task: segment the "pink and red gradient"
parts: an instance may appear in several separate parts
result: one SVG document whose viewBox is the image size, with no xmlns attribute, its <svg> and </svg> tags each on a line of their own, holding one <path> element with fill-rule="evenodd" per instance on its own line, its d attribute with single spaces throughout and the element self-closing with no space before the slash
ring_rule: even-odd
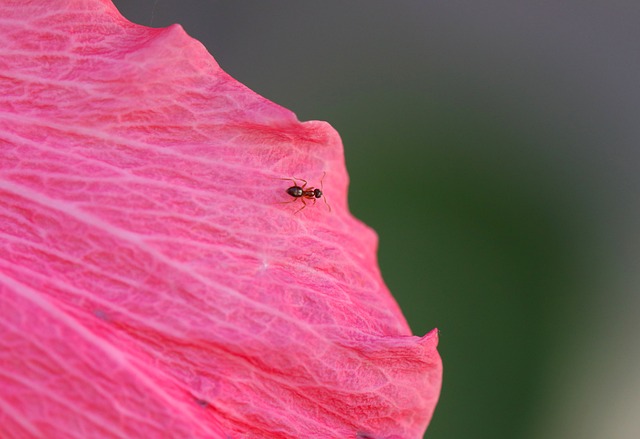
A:
<svg viewBox="0 0 640 439">
<path fill-rule="evenodd" d="M 348 213 L 346 194 L 348 182 L 340 136 L 324 122 L 299 122 L 293 113 L 257 95 L 224 73 L 202 45 L 177 26 L 153 29 L 130 23 L 106 0 L 2 1 L 0 5 L 0 253 L 0 434 L 2 438 L 421 438 L 439 397 L 442 375 L 436 331 L 415 338 L 379 274 L 376 257 L 376 235 Z M 286 193 L 290 177 L 304 178 L 317 187 L 324 174 L 323 189 L 333 209 L 320 202 L 294 214 L 301 206 Z"/>
</svg>

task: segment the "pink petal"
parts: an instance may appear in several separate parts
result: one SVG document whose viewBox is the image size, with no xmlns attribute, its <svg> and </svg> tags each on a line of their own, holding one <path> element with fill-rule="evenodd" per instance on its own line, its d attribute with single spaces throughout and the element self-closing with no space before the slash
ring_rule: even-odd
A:
<svg viewBox="0 0 640 439">
<path fill-rule="evenodd" d="M 0 259 L 0 438 L 421 438 L 439 396 L 442 370 L 435 329 L 422 338 L 414 337 L 377 270 L 375 233 L 349 215 L 346 199 L 347 179 L 341 142 L 336 132 L 325 122 L 298 122 L 294 114 L 260 97 L 225 74 L 200 43 L 187 36 L 179 25 L 156 30 L 130 23 L 106 0 L 50 0 L 0 2 Z M 309 180 L 307 188 L 321 186 L 329 204 L 308 200 L 306 209 L 285 192 L 293 178 Z"/>
</svg>

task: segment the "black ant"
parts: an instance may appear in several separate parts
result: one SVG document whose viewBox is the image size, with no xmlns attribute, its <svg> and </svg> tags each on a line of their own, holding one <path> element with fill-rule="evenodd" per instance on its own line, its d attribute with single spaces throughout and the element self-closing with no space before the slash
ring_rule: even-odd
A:
<svg viewBox="0 0 640 439">
<path fill-rule="evenodd" d="M 322 187 L 323 189 L 323 180 L 326 173 L 325 171 L 321 180 L 321 187 L 320 189 L 312 187 L 307 188 L 307 181 L 299 178 L 283 179 L 284 180 L 291 180 L 294 185 L 288 188 L 286 192 L 295 199 L 291 202 L 294 202 L 300 199 L 304 205 L 293 214 L 296 214 L 306 207 L 305 199 L 313 200 L 314 205 L 318 198 L 323 197 Z M 301 180 L 304 184 L 300 187 L 296 180 Z M 331 208 L 327 202 L 325 197 L 324 199 L 325 203 L 331 212 Z"/>
</svg>

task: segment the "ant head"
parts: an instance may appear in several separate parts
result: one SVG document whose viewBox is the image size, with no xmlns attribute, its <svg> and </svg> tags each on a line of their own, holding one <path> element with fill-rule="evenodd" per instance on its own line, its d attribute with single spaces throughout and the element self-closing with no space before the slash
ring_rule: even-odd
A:
<svg viewBox="0 0 640 439">
<path fill-rule="evenodd" d="M 321 198 L 322 196 L 322 192 L 321 190 L 316 188 L 313 192 L 315 198 Z"/>
</svg>

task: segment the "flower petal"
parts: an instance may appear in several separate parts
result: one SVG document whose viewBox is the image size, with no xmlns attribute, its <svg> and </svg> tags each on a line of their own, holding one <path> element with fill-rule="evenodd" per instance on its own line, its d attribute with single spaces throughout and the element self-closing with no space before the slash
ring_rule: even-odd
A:
<svg viewBox="0 0 640 439">
<path fill-rule="evenodd" d="M 420 438 L 438 401 L 442 369 L 435 330 L 421 338 L 412 336 L 403 315 L 384 284 L 377 267 L 375 233 L 352 217 L 347 208 L 347 177 L 340 137 L 326 122 L 299 122 L 293 113 L 262 98 L 225 74 L 203 47 L 176 25 L 161 30 L 131 24 L 106 0 L 2 2 L 0 42 L 0 330 L 3 345 L 0 374 L 0 432 L 3 437 L 193 437 L 298 438 L 303 437 Z M 322 189 L 324 199 L 291 197 L 285 190 L 293 185 Z"/>
</svg>

